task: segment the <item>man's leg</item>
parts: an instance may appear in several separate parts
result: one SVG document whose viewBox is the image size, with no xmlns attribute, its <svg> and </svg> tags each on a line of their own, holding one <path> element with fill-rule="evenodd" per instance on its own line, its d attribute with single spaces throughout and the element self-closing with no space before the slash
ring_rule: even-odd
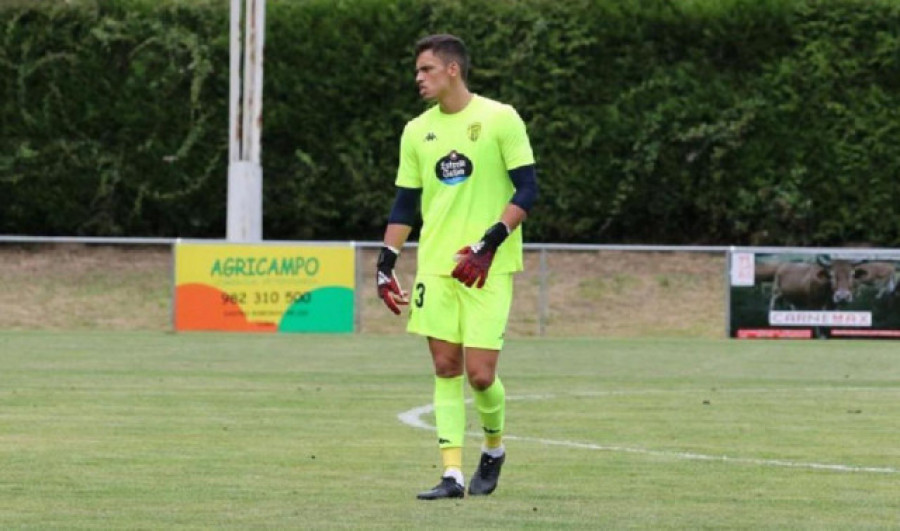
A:
<svg viewBox="0 0 900 531">
<path fill-rule="evenodd" d="M 502 383 L 496 374 L 500 352 L 503 346 L 506 327 L 512 300 L 513 279 L 511 274 L 498 274 L 489 277 L 482 290 L 466 290 L 461 306 L 461 318 L 466 370 L 469 383 L 473 390 L 475 404 L 485 435 L 479 465 L 469 484 L 469 495 L 484 495 L 492 493 L 496 488 L 502 466 L 505 460 L 505 449 L 502 442 L 505 420 L 505 391 Z"/>
<path fill-rule="evenodd" d="M 505 418 L 505 390 L 501 381 L 495 373 L 499 356 L 499 350 L 472 348 L 466 348 L 465 354 L 467 375 L 474 394 L 474 400 L 485 436 L 479 465 L 469 484 L 469 493 L 473 495 L 486 495 L 492 493 L 496 488 L 502 466 L 505 459 L 505 451 L 502 440 Z"/>
<path fill-rule="evenodd" d="M 434 402 L 434 413 L 443 466 L 442 479 L 440 484 L 428 491 L 419 494 L 417 498 L 426 500 L 464 497 L 464 478 L 462 472 L 462 450 L 465 433 L 465 408 L 463 370 L 463 350 L 461 345 L 432 338 L 428 338 L 429 348 L 431 352 L 435 371 Z"/>
<path fill-rule="evenodd" d="M 469 383 L 473 390 L 475 406 L 479 414 L 485 437 L 485 447 L 490 448 L 499 448 L 502 443 L 502 438 L 505 416 L 505 390 L 501 381 L 496 374 L 496 368 L 499 356 L 499 351 L 486 349 L 466 348 L 466 367 Z"/>
</svg>

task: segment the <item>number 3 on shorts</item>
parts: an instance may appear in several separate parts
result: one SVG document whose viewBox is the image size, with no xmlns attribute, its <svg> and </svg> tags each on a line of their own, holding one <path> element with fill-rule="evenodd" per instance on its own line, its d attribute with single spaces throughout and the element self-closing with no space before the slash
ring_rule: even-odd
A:
<svg viewBox="0 0 900 531">
<path fill-rule="evenodd" d="M 416 284 L 415 289 L 417 296 L 414 302 L 417 308 L 422 308 L 424 304 L 425 286 L 422 282 Z"/>
</svg>

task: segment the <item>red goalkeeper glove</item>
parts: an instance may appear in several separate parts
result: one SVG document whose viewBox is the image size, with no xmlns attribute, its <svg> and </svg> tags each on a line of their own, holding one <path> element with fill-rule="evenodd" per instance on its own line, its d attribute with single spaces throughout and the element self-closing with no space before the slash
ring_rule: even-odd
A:
<svg viewBox="0 0 900 531">
<path fill-rule="evenodd" d="M 398 315 L 401 313 L 400 305 L 404 305 L 408 304 L 408 294 L 402 290 L 394 273 L 394 269 L 398 256 L 398 252 L 387 246 L 382 247 L 378 258 L 376 278 L 378 295 L 392 312 Z"/>
<path fill-rule="evenodd" d="M 496 250 L 509 234 L 509 229 L 504 223 L 499 222 L 489 228 L 480 241 L 458 251 L 455 257 L 457 264 L 452 273 L 452 277 L 469 287 L 474 285 L 478 288 L 482 288 L 486 281 Z"/>
</svg>

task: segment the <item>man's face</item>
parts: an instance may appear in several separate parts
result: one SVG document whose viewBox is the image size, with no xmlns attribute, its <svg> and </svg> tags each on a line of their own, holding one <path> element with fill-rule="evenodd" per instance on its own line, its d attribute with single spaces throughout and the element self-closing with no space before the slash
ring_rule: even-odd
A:
<svg viewBox="0 0 900 531">
<path fill-rule="evenodd" d="M 432 100 L 439 99 L 448 90 L 454 77 L 458 75 L 458 66 L 456 62 L 445 63 L 442 59 L 430 50 L 425 50 L 416 58 L 416 81 L 420 96 L 426 100 Z"/>
</svg>

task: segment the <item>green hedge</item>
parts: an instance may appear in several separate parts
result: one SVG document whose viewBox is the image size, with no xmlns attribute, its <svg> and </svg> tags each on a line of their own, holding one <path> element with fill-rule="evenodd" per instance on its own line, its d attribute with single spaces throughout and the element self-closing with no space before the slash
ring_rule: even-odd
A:
<svg viewBox="0 0 900 531">
<path fill-rule="evenodd" d="M 542 195 L 526 228 L 530 241 L 839 245 L 860 242 L 889 246 L 900 245 L 900 31 L 900 3 L 888 0 L 569 0 L 281 0 L 269 0 L 267 13 L 263 153 L 266 239 L 380 239 L 391 199 L 399 136 L 404 122 L 425 108 L 414 91 L 412 45 L 423 34 L 448 31 L 463 36 L 473 54 L 472 89 L 515 105 L 527 121 L 538 160 Z M 224 235 L 227 155 L 228 9 L 225 2 L 95 1 L 72 5 L 49 2 L 0 10 L 0 121 L 0 233 L 219 237 Z"/>
</svg>

